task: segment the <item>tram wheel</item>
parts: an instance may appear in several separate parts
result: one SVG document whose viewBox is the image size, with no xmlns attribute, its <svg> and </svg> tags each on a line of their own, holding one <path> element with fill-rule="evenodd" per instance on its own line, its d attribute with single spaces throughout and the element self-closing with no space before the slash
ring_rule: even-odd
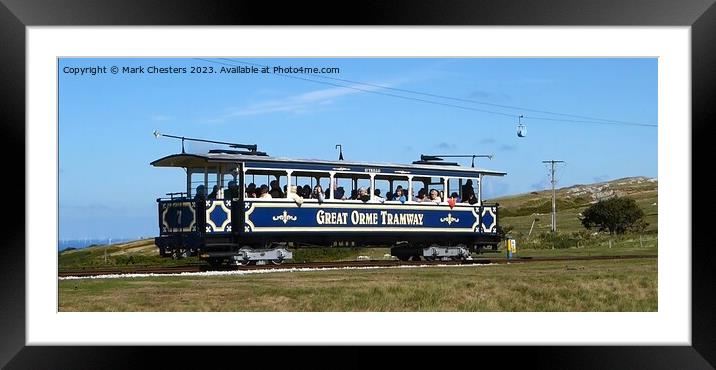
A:
<svg viewBox="0 0 716 370">
<path fill-rule="evenodd" d="M 412 258 L 413 261 L 421 261 L 421 257 L 418 255 L 413 255 Z"/>
<path fill-rule="evenodd" d="M 283 261 L 282 259 L 275 259 L 271 260 L 271 262 L 273 265 L 281 265 Z"/>
<path fill-rule="evenodd" d="M 436 260 L 436 257 L 434 256 L 426 256 L 424 257 L 426 261 L 431 261 L 431 262 Z"/>
<path fill-rule="evenodd" d="M 398 255 L 397 258 L 401 261 L 406 261 L 410 260 L 410 257 L 412 256 L 406 255 Z"/>
</svg>

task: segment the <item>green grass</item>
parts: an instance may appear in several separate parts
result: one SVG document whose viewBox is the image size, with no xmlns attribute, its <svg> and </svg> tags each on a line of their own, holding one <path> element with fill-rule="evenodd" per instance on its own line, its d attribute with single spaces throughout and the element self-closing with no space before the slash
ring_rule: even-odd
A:
<svg viewBox="0 0 716 370">
<path fill-rule="evenodd" d="M 516 257 L 558 257 L 581 256 L 608 256 L 633 255 L 658 256 L 658 241 L 656 235 L 642 237 L 641 243 L 638 236 L 634 237 L 613 238 L 612 243 L 610 248 L 607 238 L 600 239 L 587 242 L 581 242 L 579 247 L 572 247 L 560 249 L 552 249 L 547 245 L 542 248 L 534 248 L 521 246 L 518 241 Z M 482 258 L 506 258 L 506 250 L 502 249 L 497 253 L 486 253 L 482 255 L 473 255 L 473 257 Z"/>
<path fill-rule="evenodd" d="M 208 276 L 64 280 L 59 281 L 59 311 L 68 311 L 351 311 L 391 312 L 404 311 L 657 311 L 657 258 L 649 259 L 523 263 L 504 265 L 328 271 L 306 272 L 289 272 L 235 276 Z"/>
<path fill-rule="evenodd" d="M 628 254 L 628 252 L 652 250 L 655 255 L 658 248 L 658 235 L 652 234 L 599 235 L 595 236 L 578 233 L 567 234 L 563 233 L 559 233 L 554 238 L 549 234 L 544 234 L 528 238 L 516 238 L 518 250 L 524 251 L 534 249 L 565 250 L 573 250 L 610 251 L 610 254 L 617 253 Z M 499 246 L 504 250 L 504 242 L 501 242 Z"/>
</svg>

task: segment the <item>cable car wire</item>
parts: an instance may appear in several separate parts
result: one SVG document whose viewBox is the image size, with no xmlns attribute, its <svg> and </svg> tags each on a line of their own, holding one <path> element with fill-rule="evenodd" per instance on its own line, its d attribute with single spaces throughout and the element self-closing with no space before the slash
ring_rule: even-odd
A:
<svg viewBox="0 0 716 370">
<path fill-rule="evenodd" d="M 271 74 L 296 79 L 331 86 L 345 88 L 359 91 L 369 93 L 386 96 L 444 106 L 466 110 L 498 115 L 514 118 L 518 118 L 519 115 L 476 108 L 425 99 L 394 94 L 351 86 L 322 81 L 319 81 L 292 75 L 276 73 Z M 543 117 L 536 117 L 528 116 L 527 118 L 538 120 L 552 121 L 556 122 L 573 123 L 599 124 L 604 125 L 622 125 L 654 127 L 659 127 L 654 124 L 635 123 L 611 121 L 603 121 L 605 122 L 593 121 L 562 119 Z M 195 58 L 195 59 L 217 64 L 225 65 L 235 67 L 240 66 L 238 65 L 224 62 L 201 58 Z M 236 63 L 251 64 L 251 63 L 229 60 Z M 375 85 L 375 87 L 386 88 L 379 85 Z M 269 67 L 259 64 L 254 64 L 258 66 Z"/>
<path fill-rule="evenodd" d="M 655 126 L 657 125 L 642 123 L 605 119 L 579 115 L 540 110 L 514 106 L 498 104 L 470 99 L 453 97 L 442 95 L 422 92 L 369 83 L 314 74 L 306 74 L 308 75 L 321 78 L 334 80 L 358 84 L 414 94 L 422 95 L 451 100 L 466 102 L 491 106 L 522 111 L 526 111 L 554 115 L 572 117 L 585 119 L 591 121 L 600 121 L 630 125 L 649 126 Z M 260 64 L 226 58 L 220 58 L 222 59 L 244 64 L 265 67 L 269 67 Z M 528 118 L 545 119 L 541 117 L 530 117 Z M 586 121 L 574 121 L 577 122 L 588 122 Z"/>
</svg>

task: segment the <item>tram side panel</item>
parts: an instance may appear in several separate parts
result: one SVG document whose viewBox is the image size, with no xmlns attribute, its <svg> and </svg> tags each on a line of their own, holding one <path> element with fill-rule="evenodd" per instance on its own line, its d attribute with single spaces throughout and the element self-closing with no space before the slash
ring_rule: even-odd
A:
<svg viewBox="0 0 716 370">
<path fill-rule="evenodd" d="M 329 246 L 336 243 L 356 241 L 363 245 L 391 245 L 403 241 L 412 244 L 431 245 L 464 244 L 471 247 L 495 245 L 500 241 L 497 232 L 497 205 L 490 205 L 470 207 L 460 206 L 452 208 L 446 205 L 424 204 L 333 202 L 316 203 L 306 202 L 299 206 L 293 202 L 279 201 L 245 201 L 244 206 L 244 222 L 241 239 L 246 243 L 293 242 Z"/>
</svg>

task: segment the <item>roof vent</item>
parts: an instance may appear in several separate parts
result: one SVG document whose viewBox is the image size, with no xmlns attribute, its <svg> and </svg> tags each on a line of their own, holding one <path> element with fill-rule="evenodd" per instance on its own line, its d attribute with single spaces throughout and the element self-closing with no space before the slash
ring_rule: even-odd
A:
<svg viewBox="0 0 716 370">
<path fill-rule="evenodd" d="M 268 154 L 264 152 L 258 151 L 242 151 L 238 150 L 222 149 L 211 149 L 208 153 L 215 154 L 230 154 L 245 155 L 264 156 L 268 156 Z"/>
<path fill-rule="evenodd" d="M 416 164 L 426 164 L 433 165 L 454 166 L 459 166 L 458 163 L 454 162 L 444 162 L 444 159 L 437 156 L 429 155 L 421 155 L 421 157 L 419 161 L 414 161 L 411 163 Z"/>
<path fill-rule="evenodd" d="M 469 155 L 422 155 L 421 153 L 421 157 L 420 161 L 414 161 L 413 164 L 428 164 L 439 165 L 460 166 L 454 162 L 442 162 L 444 159 L 441 157 L 466 158 L 472 158 L 472 163 L 471 167 L 474 168 L 475 166 L 475 158 L 485 157 L 486 158 L 492 159 L 494 155 L 479 155 L 475 154 Z"/>
</svg>

